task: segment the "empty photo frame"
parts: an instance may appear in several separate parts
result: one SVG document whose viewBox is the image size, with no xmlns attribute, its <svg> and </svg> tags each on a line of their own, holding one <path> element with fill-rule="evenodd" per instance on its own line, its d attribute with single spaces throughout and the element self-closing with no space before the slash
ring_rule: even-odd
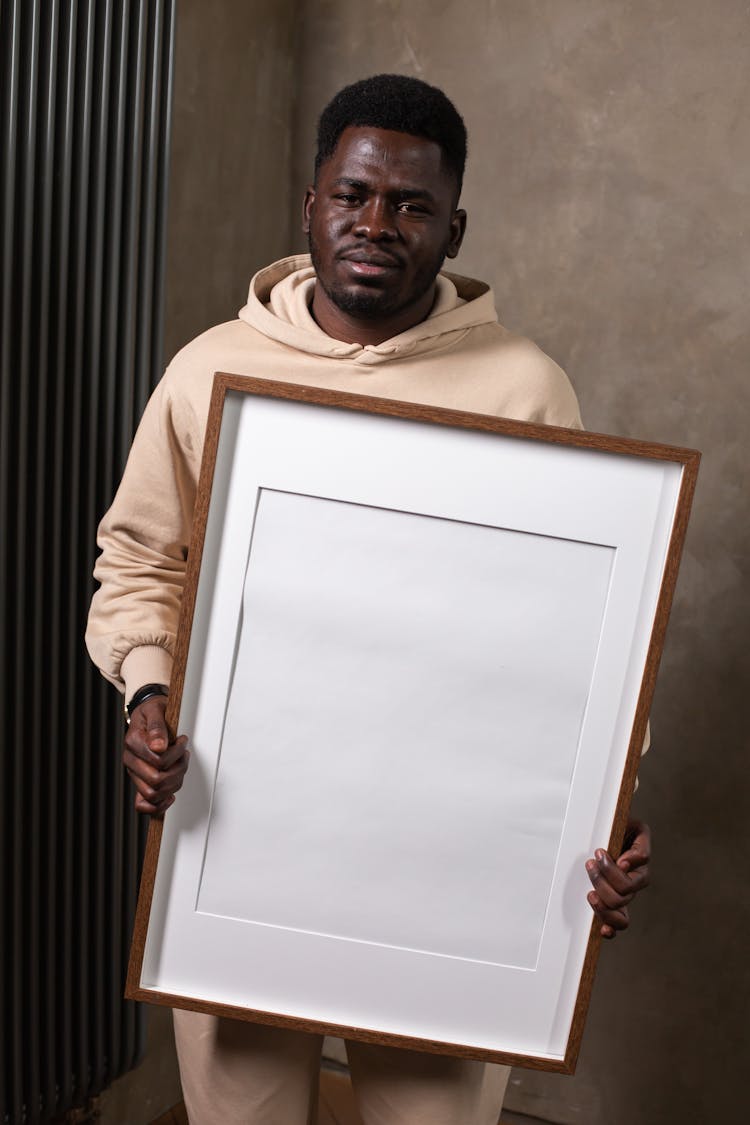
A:
<svg viewBox="0 0 750 1125">
<path fill-rule="evenodd" d="M 169 707 L 169 725 L 190 736 L 192 756 L 184 787 L 165 819 L 151 824 L 128 983 L 131 998 L 367 1041 L 567 1072 L 575 1067 L 599 942 L 589 905 L 584 860 L 600 845 L 619 850 L 632 795 L 698 464 L 694 451 L 261 380 L 217 374 L 212 399 Z"/>
</svg>

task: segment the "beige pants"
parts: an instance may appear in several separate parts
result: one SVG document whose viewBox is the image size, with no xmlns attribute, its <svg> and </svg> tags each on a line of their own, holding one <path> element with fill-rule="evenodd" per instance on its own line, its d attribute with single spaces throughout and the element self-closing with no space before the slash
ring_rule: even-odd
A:
<svg viewBox="0 0 750 1125">
<path fill-rule="evenodd" d="M 179 1010 L 173 1012 L 181 1079 L 190 1125 L 315 1125 L 322 1037 Z M 464 1060 L 348 1041 L 346 1046 L 354 1090 L 364 1125 L 496 1125 L 510 1069 Z"/>
</svg>

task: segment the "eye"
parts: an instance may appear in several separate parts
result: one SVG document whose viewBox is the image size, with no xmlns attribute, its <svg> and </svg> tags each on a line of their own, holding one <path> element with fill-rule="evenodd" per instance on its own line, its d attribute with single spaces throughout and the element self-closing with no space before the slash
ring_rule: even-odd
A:
<svg viewBox="0 0 750 1125">
<path fill-rule="evenodd" d="M 413 201 L 403 201 L 398 204 L 397 209 L 400 213 L 408 215 L 419 216 L 426 215 L 427 211 L 426 207 Z"/>
<path fill-rule="evenodd" d="M 355 206 L 360 202 L 360 198 L 356 193 L 348 192 L 339 192 L 334 197 L 335 199 L 347 205 Z"/>
</svg>

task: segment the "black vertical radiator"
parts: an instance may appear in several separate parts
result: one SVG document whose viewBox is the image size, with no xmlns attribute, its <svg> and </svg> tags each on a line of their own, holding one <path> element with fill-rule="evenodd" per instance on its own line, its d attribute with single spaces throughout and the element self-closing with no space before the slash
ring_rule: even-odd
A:
<svg viewBox="0 0 750 1125">
<path fill-rule="evenodd" d="M 0 760 L 2 764 L 0 918 L 3 967 L 0 983 L 1 1113 L 6 1124 L 45 1122 L 88 1100 L 137 1061 L 143 1042 L 142 1020 L 134 1006 L 121 1000 L 142 837 L 117 760 L 123 725 L 116 695 L 89 665 L 82 639 L 91 592 L 96 526 L 117 485 L 138 415 L 162 365 L 163 274 L 175 0 L 0 0 L 0 53 L 2 176 L 0 199 L 0 605 Z"/>
</svg>

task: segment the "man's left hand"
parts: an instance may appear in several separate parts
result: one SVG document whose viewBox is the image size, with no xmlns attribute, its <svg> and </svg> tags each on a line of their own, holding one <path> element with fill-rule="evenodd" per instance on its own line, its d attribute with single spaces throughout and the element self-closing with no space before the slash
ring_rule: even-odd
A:
<svg viewBox="0 0 750 1125">
<path fill-rule="evenodd" d="M 587 896 L 589 903 L 601 922 L 601 937 L 611 939 L 629 926 L 628 906 L 637 892 L 649 885 L 649 864 L 651 849 L 651 834 L 648 825 L 639 820 L 632 820 L 628 822 L 622 854 L 615 862 L 604 849 L 597 849 L 594 858 L 586 861 L 586 868 L 594 889 Z"/>
</svg>

